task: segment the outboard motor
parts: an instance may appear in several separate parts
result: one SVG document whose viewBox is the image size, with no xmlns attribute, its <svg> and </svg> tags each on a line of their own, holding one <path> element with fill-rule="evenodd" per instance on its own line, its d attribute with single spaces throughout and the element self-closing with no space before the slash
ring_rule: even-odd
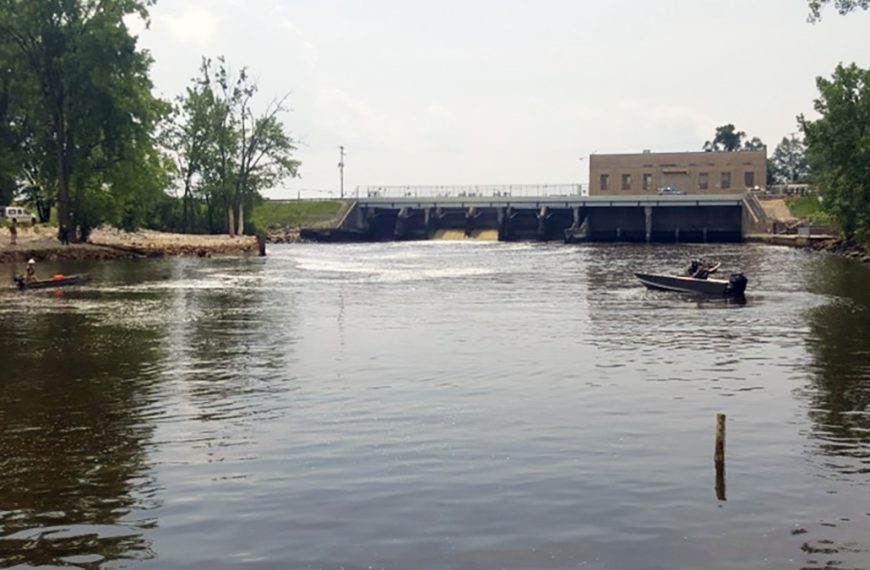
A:
<svg viewBox="0 0 870 570">
<path fill-rule="evenodd" d="M 733 295 L 742 295 L 746 288 L 748 281 L 746 277 L 741 273 L 732 273 L 729 279 L 729 282 L 726 290 L 726 294 Z"/>
</svg>

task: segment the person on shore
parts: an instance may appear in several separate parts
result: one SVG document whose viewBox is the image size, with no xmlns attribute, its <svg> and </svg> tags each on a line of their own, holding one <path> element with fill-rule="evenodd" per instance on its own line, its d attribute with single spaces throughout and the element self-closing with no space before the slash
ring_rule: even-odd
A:
<svg viewBox="0 0 870 570">
<path fill-rule="evenodd" d="M 27 261 L 27 268 L 25 276 L 25 281 L 29 283 L 37 279 L 35 271 L 35 267 L 36 261 L 32 258 Z"/>
<path fill-rule="evenodd" d="M 17 242 L 17 219 L 13 218 L 10 229 L 10 242 L 11 246 L 16 246 Z"/>
<path fill-rule="evenodd" d="M 59 233 L 60 240 L 62 245 L 69 245 L 69 230 L 65 224 L 61 224 L 60 228 Z"/>
</svg>

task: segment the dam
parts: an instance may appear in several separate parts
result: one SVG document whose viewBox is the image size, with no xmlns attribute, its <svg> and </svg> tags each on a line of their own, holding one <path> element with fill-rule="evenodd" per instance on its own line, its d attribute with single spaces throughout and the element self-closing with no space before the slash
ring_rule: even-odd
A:
<svg viewBox="0 0 870 570">
<path fill-rule="evenodd" d="M 578 242 L 587 241 L 622 242 L 740 242 L 753 224 L 759 223 L 763 213 L 755 197 L 748 193 L 698 195 L 610 196 L 557 195 L 543 196 L 473 195 L 425 196 L 383 196 L 375 194 L 350 200 L 336 226 L 329 228 L 309 228 L 302 231 L 302 238 L 318 241 L 378 241 L 431 239 L 446 232 L 471 238 L 484 232 L 495 234 L 500 241 L 528 240 Z"/>
</svg>

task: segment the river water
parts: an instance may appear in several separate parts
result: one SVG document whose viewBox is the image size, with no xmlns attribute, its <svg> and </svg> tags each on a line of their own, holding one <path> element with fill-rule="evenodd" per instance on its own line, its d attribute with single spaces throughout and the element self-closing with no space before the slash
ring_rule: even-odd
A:
<svg viewBox="0 0 870 570">
<path fill-rule="evenodd" d="M 747 245 L 692 246 L 564 245 L 469 242 L 274 246 L 266 259 L 173 259 L 39 267 L 41 273 L 89 271 L 93 280 L 87 287 L 20 293 L 4 287 L 0 300 L 0 567 L 403 569 L 717 568 L 870 568 L 870 268 L 845 259 L 784 248 Z M 742 269 L 750 280 L 745 304 L 646 291 L 631 277 L 631 270 L 667 271 L 700 254 L 723 261 L 723 271 Z M 713 459 L 715 413 L 727 413 L 725 500 L 717 495 Z M 0 267 L 3 282 L 20 267 Z"/>
</svg>

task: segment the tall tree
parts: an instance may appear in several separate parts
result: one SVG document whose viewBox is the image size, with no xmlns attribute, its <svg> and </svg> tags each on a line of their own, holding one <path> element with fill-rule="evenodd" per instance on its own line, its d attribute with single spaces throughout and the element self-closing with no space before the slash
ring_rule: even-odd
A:
<svg viewBox="0 0 870 570">
<path fill-rule="evenodd" d="M 805 136 L 808 160 L 813 172 L 814 179 L 822 192 L 824 208 L 836 218 L 845 237 L 870 237 L 870 69 L 863 69 L 854 64 L 846 66 L 839 64 L 830 80 L 819 76 L 816 82 L 820 97 L 814 101 L 814 107 L 821 117 L 813 122 L 800 115 L 798 119 Z"/>
<path fill-rule="evenodd" d="M 178 104 L 186 111 L 178 116 L 180 123 L 177 132 L 186 133 L 181 139 L 189 145 L 195 140 L 198 146 L 191 146 L 181 149 L 186 168 L 181 170 L 182 181 L 178 184 L 186 188 L 190 182 L 191 194 L 200 195 L 205 200 L 209 231 L 214 232 L 223 229 L 232 235 L 244 232 L 245 222 L 255 203 L 261 198 L 260 191 L 275 185 L 285 178 L 296 176 L 300 162 L 293 157 L 294 141 L 286 131 L 280 116 L 288 111 L 286 104 L 287 96 L 271 101 L 260 114 L 254 110 L 254 101 L 258 88 L 244 68 L 237 74 L 232 72 L 223 57 L 216 60 L 204 59 L 198 77 Z M 196 180 L 184 178 L 193 171 Z"/>
<path fill-rule="evenodd" d="M 809 167 L 807 162 L 805 145 L 801 139 L 793 135 L 789 137 L 784 137 L 776 147 L 770 160 L 768 168 L 771 179 L 777 183 L 797 183 L 806 181 L 809 174 Z"/>
<path fill-rule="evenodd" d="M 825 5 L 833 4 L 838 12 L 843 15 L 847 14 L 858 9 L 867 10 L 870 6 L 870 0 L 808 0 L 810 11 L 809 21 L 815 22 L 821 19 L 821 11 Z"/>
<path fill-rule="evenodd" d="M 712 141 L 708 141 L 704 143 L 703 148 L 706 151 L 733 151 L 741 149 L 743 138 L 747 135 L 742 131 L 736 131 L 734 124 L 726 124 L 716 128 L 715 136 Z"/>
<path fill-rule="evenodd" d="M 148 17 L 147 9 L 155 0 L 0 0 L 0 33 L 12 46 L 17 69 L 35 88 L 35 149 L 43 158 L 34 161 L 40 165 L 52 164 L 49 178 L 53 181 L 57 197 L 59 226 L 71 229 L 76 225 L 85 231 L 94 219 L 88 207 L 89 193 L 111 190 L 112 182 L 130 176 L 118 166 L 135 169 L 148 162 L 147 157 L 154 152 L 151 131 L 165 109 L 151 94 L 151 85 L 148 75 L 151 59 L 147 53 L 139 50 L 125 23 L 127 16 Z"/>
<path fill-rule="evenodd" d="M 209 147 L 214 136 L 213 119 L 216 109 L 213 94 L 208 83 L 204 83 L 195 78 L 184 94 L 176 99 L 171 115 L 165 123 L 161 138 L 162 143 L 174 162 L 173 169 L 176 176 L 176 187 L 180 187 L 182 195 L 182 228 L 187 232 L 191 232 L 195 224 L 195 199 L 207 166 Z M 205 72 L 206 61 L 201 71 Z"/>
</svg>

